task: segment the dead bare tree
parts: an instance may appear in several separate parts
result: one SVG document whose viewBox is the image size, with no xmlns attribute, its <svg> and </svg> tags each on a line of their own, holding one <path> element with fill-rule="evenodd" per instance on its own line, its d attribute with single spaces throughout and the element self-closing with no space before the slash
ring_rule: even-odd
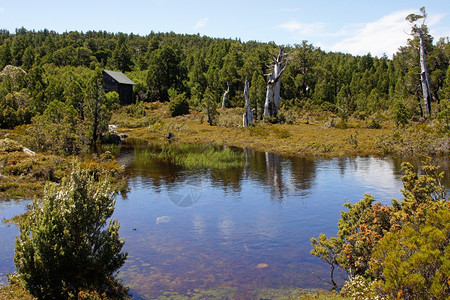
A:
<svg viewBox="0 0 450 300">
<path fill-rule="evenodd" d="M 406 17 L 406 20 L 413 24 L 412 31 L 412 35 L 419 37 L 420 42 L 419 46 L 420 62 L 421 71 L 420 76 L 421 83 L 423 95 L 424 107 L 425 115 L 429 117 L 431 116 L 431 94 L 429 84 L 428 73 L 426 63 L 426 56 L 424 44 L 424 40 L 423 33 L 425 26 L 425 22 L 427 15 L 423 6 L 420 10 L 423 15 L 411 14 Z M 419 27 L 415 22 L 419 20 L 423 19 L 422 23 Z"/>
<path fill-rule="evenodd" d="M 281 85 L 280 78 L 283 73 L 286 69 L 288 61 L 287 59 L 288 53 L 284 53 L 284 47 L 280 46 L 279 49 L 279 53 L 277 57 L 273 57 L 274 62 L 272 66 L 271 65 L 272 71 L 270 74 L 266 74 L 268 77 L 267 87 L 266 98 L 264 106 L 264 117 L 277 117 L 278 111 L 281 101 L 280 89 Z M 284 67 L 282 66 L 284 62 Z"/>
<path fill-rule="evenodd" d="M 229 92 L 230 88 L 229 89 L 229 84 L 227 81 L 227 90 L 224 92 L 222 100 L 222 107 L 220 108 L 224 109 L 225 108 L 225 104 L 226 96 Z"/>
<path fill-rule="evenodd" d="M 243 116 L 243 127 L 251 126 L 253 122 L 253 112 L 251 109 L 251 107 L 249 97 L 249 82 L 246 78 L 245 81 L 244 95 L 246 100 L 245 110 Z"/>
</svg>

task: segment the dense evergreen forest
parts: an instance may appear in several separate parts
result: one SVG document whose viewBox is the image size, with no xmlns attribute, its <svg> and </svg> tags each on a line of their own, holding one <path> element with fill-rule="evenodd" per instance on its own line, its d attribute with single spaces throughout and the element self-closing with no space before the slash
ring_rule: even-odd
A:
<svg viewBox="0 0 450 300">
<path fill-rule="evenodd" d="M 205 36 L 150 32 L 147 36 L 99 31 L 57 33 L 49 30 L 31 31 L 21 28 L 12 33 L 5 30 L 0 31 L 0 69 L 2 69 L 0 87 L 0 128 L 11 128 L 21 124 L 30 123 L 33 117 L 43 115 L 50 107 L 53 111 L 62 109 L 61 105 L 49 105 L 55 101 L 64 103 L 71 119 L 83 114 L 87 119 L 101 116 L 99 109 L 114 105 L 114 97 L 104 105 L 95 100 L 101 91 L 99 73 L 103 69 L 122 71 L 136 83 L 134 90 L 136 99 L 143 101 L 169 101 L 177 95 L 184 95 L 192 109 L 201 109 L 204 101 L 214 101 L 220 107 L 223 93 L 229 88 L 225 107 L 244 107 L 244 83 L 247 78 L 250 83 L 250 100 L 257 119 L 261 119 L 266 90 L 266 74 L 270 72 L 269 65 L 278 51 L 276 43 L 244 42 L 239 40 L 210 38 Z M 344 118 L 351 116 L 361 118 L 399 106 L 409 118 L 418 120 L 423 114 L 421 103 L 422 93 L 420 78 L 418 38 L 404 34 L 409 43 L 392 57 L 354 56 L 349 54 L 326 52 L 304 40 L 299 44 L 285 46 L 284 51 L 289 54 L 288 66 L 282 78 L 281 91 L 282 109 L 304 111 L 315 110 L 330 111 Z M 432 118 L 447 107 L 450 94 L 450 76 L 449 72 L 450 50 L 448 38 L 433 39 L 426 30 L 424 34 L 432 102 Z"/>
</svg>

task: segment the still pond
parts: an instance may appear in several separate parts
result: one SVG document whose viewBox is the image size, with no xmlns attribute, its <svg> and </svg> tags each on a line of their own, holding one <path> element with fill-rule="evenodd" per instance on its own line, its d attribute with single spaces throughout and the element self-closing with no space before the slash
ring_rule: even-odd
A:
<svg viewBox="0 0 450 300">
<path fill-rule="evenodd" d="M 130 255 L 118 275 L 125 285 L 129 286 L 135 299 L 172 298 L 176 296 L 204 296 L 208 298 L 226 298 L 231 295 L 237 299 L 257 299 L 274 293 L 287 292 L 296 288 L 320 288 L 329 289 L 329 285 L 318 278 L 329 279 L 329 267 L 317 258 L 310 255 L 311 246 L 310 239 L 324 232 L 329 236 L 336 235 L 338 221 L 345 202 L 357 202 L 367 192 L 386 205 L 393 198 L 402 199 L 401 159 L 365 157 L 325 159 L 292 157 L 283 157 L 275 154 L 236 149 L 244 161 L 241 165 L 215 169 L 182 166 L 154 155 L 162 150 L 156 146 L 142 145 L 129 146 L 123 145 L 114 153 L 120 164 L 124 165 L 129 181 L 130 192 L 118 196 L 114 215 L 121 223 L 120 236 L 126 239 L 124 249 Z M 0 222 L 0 284 L 6 283 L 6 274 L 14 271 L 14 242 L 18 227 Z M 27 201 L 0 202 L 0 221 L 26 211 Z"/>
</svg>

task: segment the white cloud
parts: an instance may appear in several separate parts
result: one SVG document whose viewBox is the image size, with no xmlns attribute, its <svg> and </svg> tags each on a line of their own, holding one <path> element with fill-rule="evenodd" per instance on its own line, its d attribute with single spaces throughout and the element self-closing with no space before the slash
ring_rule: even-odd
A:
<svg viewBox="0 0 450 300">
<path fill-rule="evenodd" d="M 448 16 L 445 14 L 436 14 L 434 15 L 428 15 L 426 22 L 430 31 L 430 34 L 434 37 L 434 41 L 437 42 L 439 38 L 444 37 L 450 37 L 450 28 L 449 24 L 444 21 L 445 22 L 439 22 L 443 19 Z"/>
<path fill-rule="evenodd" d="M 390 56 L 397 51 L 400 46 L 405 45 L 410 31 L 410 26 L 404 18 L 409 14 L 414 12 L 414 10 L 403 10 L 394 12 L 370 23 L 359 23 L 347 24 L 337 29 L 331 25 L 322 22 L 306 23 L 301 23 L 296 21 L 292 21 L 281 24 L 275 27 L 292 32 L 300 38 L 311 39 L 315 40 L 312 44 L 318 45 L 325 50 L 350 53 L 354 55 L 364 55 L 370 52 L 372 55 L 381 56 L 384 54 Z M 442 15 L 433 16 L 433 23 L 437 22 L 444 17 Z M 426 23 L 431 24 L 431 20 Z"/>
<path fill-rule="evenodd" d="M 279 25 L 275 27 L 278 28 L 285 29 L 289 31 L 299 33 L 297 34 L 309 36 L 316 35 L 323 32 L 324 26 L 325 28 L 325 23 L 319 22 L 310 23 L 310 24 L 306 23 L 302 23 L 295 21 L 291 21 Z"/>
<path fill-rule="evenodd" d="M 447 15 L 442 13 L 440 14 L 435 14 L 427 16 L 426 25 L 427 23 L 428 27 L 431 27 L 435 25 L 441 21 L 441 20 Z"/>
<path fill-rule="evenodd" d="M 374 22 L 368 23 L 358 29 L 350 36 L 332 46 L 331 49 L 335 51 L 343 51 L 351 53 L 355 55 L 361 55 L 366 54 L 369 52 L 374 55 L 380 56 L 384 54 L 391 56 L 397 51 L 400 46 L 405 45 L 409 36 L 407 34 L 410 30 L 410 26 L 404 17 L 413 12 L 412 10 L 404 10 L 392 13 L 379 19 Z"/>
<path fill-rule="evenodd" d="M 199 29 L 202 28 L 206 26 L 208 22 L 208 18 L 205 18 L 198 20 L 195 25 L 194 27 L 195 29 Z"/>
<path fill-rule="evenodd" d="M 5 11 L 6 10 L 2 7 L 0 7 L 0 13 L 4 13 Z"/>
<path fill-rule="evenodd" d="M 398 11 L 383 17 L 374 22 L 368 23 L 356 29 L 352 32 L 349 32 L 349 36 L 331 46 L 330 49 L 334 51 L 348 52 L 355 55 L 363 55 L 369 52 L 374 55 L 380 56 L 384 54 L 390 56 L 397 51 L 400 46 L 405 45 L 408 37 L 406 33 L 410 31 L 410 26 L 405 19 L 406 16 L 413 11 L 410 10 Z"/>
</svg>

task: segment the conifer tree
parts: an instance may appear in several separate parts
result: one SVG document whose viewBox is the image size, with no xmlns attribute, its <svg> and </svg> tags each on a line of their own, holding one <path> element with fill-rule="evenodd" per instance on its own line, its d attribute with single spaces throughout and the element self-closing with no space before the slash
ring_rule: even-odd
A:
<svg viewBox="0 0 450 300">
<path fill-rule="evenodd" d="M 117 220 L 107 220 L 113 215 L 115 203 L 114 193 L 111 189 L 106 179 L 98 181 L 86 170 L 75 167 L 69 177 L 63 179 L 60 185 L 50 183 L 46 186 L 43 198 L 34 200 L 30 213 L 30 220 L 20 225 L 20 235 L 16 238 L 14 259 L 18 277 L 24 282 L 27 289 L 34 295 L 41 299 L 60 299 L 77 298 L 79 291 L 92 290 L 100 294 L 104 292 L 113 297 L 125 296 L 124 289 L 114 277 L 119 268 L 123 265 L 128 255 L 121 251 L 125 241 L 119 238 L 119 224 Z"/>
</svg>

